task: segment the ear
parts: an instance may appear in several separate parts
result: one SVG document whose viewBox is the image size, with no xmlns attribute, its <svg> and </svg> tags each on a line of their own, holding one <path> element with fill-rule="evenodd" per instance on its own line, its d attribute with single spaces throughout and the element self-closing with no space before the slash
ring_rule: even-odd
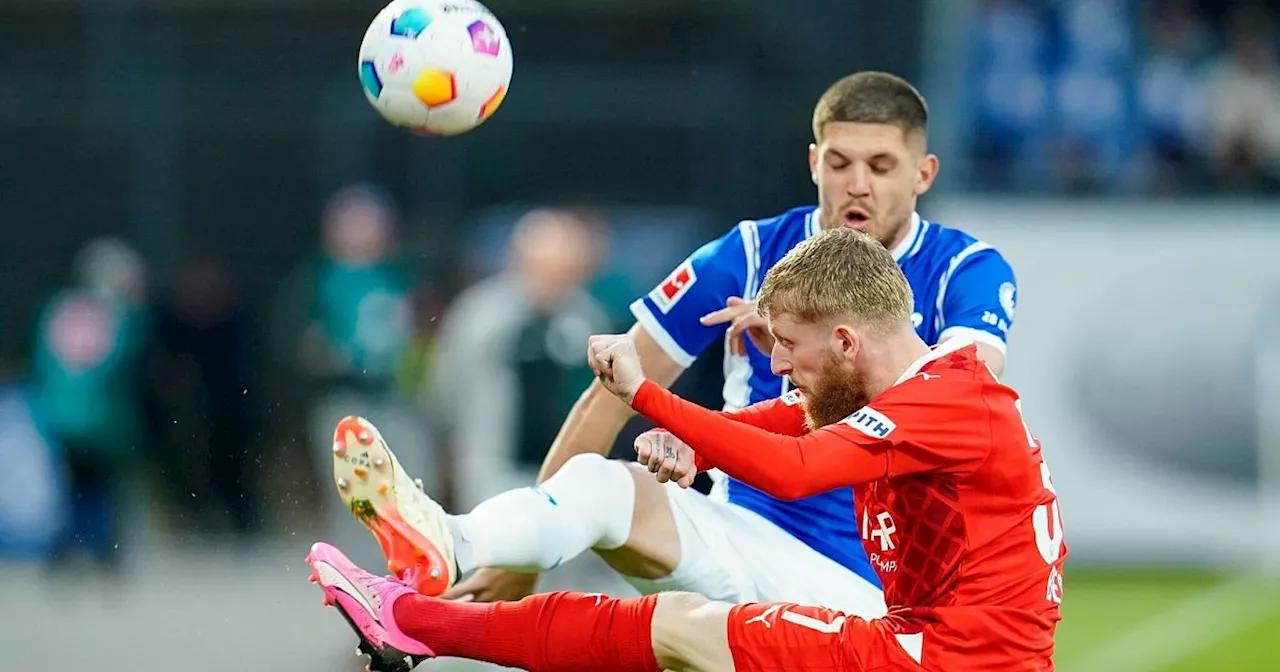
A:
<svg viewBox="0 0 1280 672">
<path fill-rule="evenodd" d="M 939 167 L 939 158 L 934 154 L 926 154 L 920 158 L 918 166 L 918 175 L 914 191 L 917 197 L 927 192 L 931 187 L 938 173 Z"/>
<path fill-rule="evenodd" d="M 816 184 L 818 180 L 817 175 L 817 149 L 816 144 L 810 143 L 808 146 L 808 160 L 811 176 L 811 180 Z"/>
<path fill-rule="evenodd" d="M 838 324 L 833 330 L 837 348 L 840 356 L 850 362 L 855 360 L 860 350 L 861 344 L 861 340 L 859 335 L 850 325 Z"/>
</svg>

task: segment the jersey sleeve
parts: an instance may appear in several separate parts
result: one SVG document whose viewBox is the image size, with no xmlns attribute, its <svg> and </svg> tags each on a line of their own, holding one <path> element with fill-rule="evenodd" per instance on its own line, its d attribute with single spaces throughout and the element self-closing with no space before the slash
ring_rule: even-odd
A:
<svg viewBox="0 0 1280 672">
<path fill-rule="evenodd" d="M 981 384 L 971 375 L 957 374 L 946 379 L 942 376 L 913 378 L 891 389 L 873 403 L 839 422 L 796 437 L 768 431 L 757 415 L 755 424 L 697 406 L 646 380 L 633 400 L 633 408 L 666 429 L 694 449 L 699 468 L 715 468 L 779 499 L 792 500 L 814 495 L 844 486 L 854 486 L 891 477 L 930 472 L 963 472 L 977 468 L 987 456 L 990 444 L 990 418 L 981 394 Z M 770 415 L 779 413 L 777 403 L 769 408 Z"/>
<path fill-rule="evenodd" d="M 801 436 L 808 432 L 804 410 L 801 404 L 802 394 L 799 390 L 792 390 L 778 398 L 766 400 L 735 411 L 716 411 L 718 415 L 776 434 L 787 436 Z M 700 472 L 715 468 L 714 464 L 710 462 L 695 450 L 695 464 Z"/>
<path fill-rule="evenodd" d="M 697 356 L 715 339 L 723 337 L 728 325 L 703 326 L 699 321 L 702 316 L 725 307 L 726 300 L 732 296 L 742 296 L 746 282 L 747 264 L 745 248 L 739 226 L 719 238 L 705 244 L 683 261 L 653 290 L 631 304 L 631 311 L 637 320 L 673 360 L 685 367 L 691 366 Z"/>
<path fill-rule="evenodd" d="M 1008 332 L 1013 322 L 1017 298 L 1017 286 L 1012 268 L 999 252 L 989 248 L 961 262 L 947 280 L 939 300 L 939 313 L 942 322 L 938 342 L 959 336 L 996 347 L 1002 352 L 1006 350 Z"/>
<path fill-rule="evenodd" d="M 802 403 L 803 392 L 793 389 L 777 398 L 763 401 L 735 411 L 723 411 L 719 413 L 743 423 L 763 429 L 771 433 L 789 436 L 800 436 L 809 432 Z"/>
</svg>

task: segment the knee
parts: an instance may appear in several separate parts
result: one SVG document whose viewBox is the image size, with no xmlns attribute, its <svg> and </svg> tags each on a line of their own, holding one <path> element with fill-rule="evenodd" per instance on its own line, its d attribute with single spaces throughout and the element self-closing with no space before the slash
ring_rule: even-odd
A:
<svg viewBox="0 0 1280 672">
<path fill-rule="evenodd" d="M 696 670 L 721 669 L 722 658 L 728 655 L 727 630 L 727 617 L 732 605 L 711 600 L 699 594 L 687 592 L 666 592 L 658 594 L 652 621 L 652 645 L 656 660 L 664 670 Z"/>
<path fill-rule="evenodd" d="M 609 459 L 602 455 L 593 453 L 582 453 L 570 457 L 554 475 L 576 479 L 589 479 L 606 483 L 619 480 L 623 477 L 630 478 L 624 464 L 618 461 Z"/>
<path fill-rule="evenodd" d="M 611 502 L 632 501 L 648 501 L 656 493 L 664 493 L 661 487 L 647 470 L 632 461 L 611 459 L 595 453 L 576 454 L 565 462 L 552 478 L 569 482 L 589 484 L 594 492 L 607 493 Z M 544 488 L 552 484 L 551 479 L 543 483 Z"/>
</svg>

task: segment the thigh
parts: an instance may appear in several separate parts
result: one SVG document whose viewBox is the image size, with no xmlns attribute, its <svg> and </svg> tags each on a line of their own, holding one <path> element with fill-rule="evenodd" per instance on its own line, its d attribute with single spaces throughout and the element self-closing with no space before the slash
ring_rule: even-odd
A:
<svg viewBox="0 0 1280 672">
<path fill-rule="evenodd" d="M 688 591 L 716 600 L 733 603 L 758 600 L 754 589 L 741 570 L 741 559 L 736 557 L 733 548 L 728 542 L 730 518 L 726 516 L 721 504 L 710 500 L 700 493 L 668 483 L 663 489 L 674 522 L 679 551 L 675 569 L 662 578 L 650 579 L 623 575 L 630 584 L 642 593 L 649 594 L 670 591 Z"/>
<path fill-rule="evenodd" d="M 655 480 L 652 475 L 637 464 L 576 457 L 566 463 L 561 473 L 568 479 L 571 468 L 576 475 L 574 480 L 591 478 L 605 484 L 608 473 L 594 470 L 607 465 L 609 473 L 620 468 L 633 486 L 630 517 L 630 527 L 624 544 L 619 547 L 610 547 L 616 540 L 592 550 L 621 576 L 632 577 L 637 581 L 659 580 L 677 571 L 684 555 L 679 530 L 667 488 Z M 561 478 L 558 473 L 552 480 Z"/>
<path fill-rule="evenodd" d="M 878 618 L 886 613 L 882 592 L 878 587 L 816 551 L 759 515 L 722 500 L 668 483 L 666 490 L 679 537 L 680 561 L 675 571 L 662 579 L 647 580 L 628 577 L 628 581 L 641 592 L 648 593 L 673 590 L 694 592 L 714 599 L 733 603 L 781 601 L 824 606 L 865 618 Z"/>
<path fill-rule="evenodd" d="M 784 670 L 799 672 L 922 672 L 924 668 L 908 653 L 890 627 L 878 619 L 866 620 L 831 609 L 778 602 L 737 605 L 728 615 L 728 643 L 736 672 L 780 672 Z"/>
</svg>

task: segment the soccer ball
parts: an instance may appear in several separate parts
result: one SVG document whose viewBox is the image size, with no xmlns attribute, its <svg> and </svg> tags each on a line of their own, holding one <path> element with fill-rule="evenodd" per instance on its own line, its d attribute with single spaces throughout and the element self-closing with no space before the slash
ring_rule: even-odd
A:
<svg viewBox="0 0 1280 672">
<path fill-rule="evenodd" d="M 365 35 L 359 53 L 359 78 L 368 101 L 390 123 L 430 135 L 452 135 L 466 132 L 487 120 L 502 103 L 512 76 L 512 50 L 503 26 L 485 6 L 474 0 L 394 0 L 375 17 Z"/>
</svg>

